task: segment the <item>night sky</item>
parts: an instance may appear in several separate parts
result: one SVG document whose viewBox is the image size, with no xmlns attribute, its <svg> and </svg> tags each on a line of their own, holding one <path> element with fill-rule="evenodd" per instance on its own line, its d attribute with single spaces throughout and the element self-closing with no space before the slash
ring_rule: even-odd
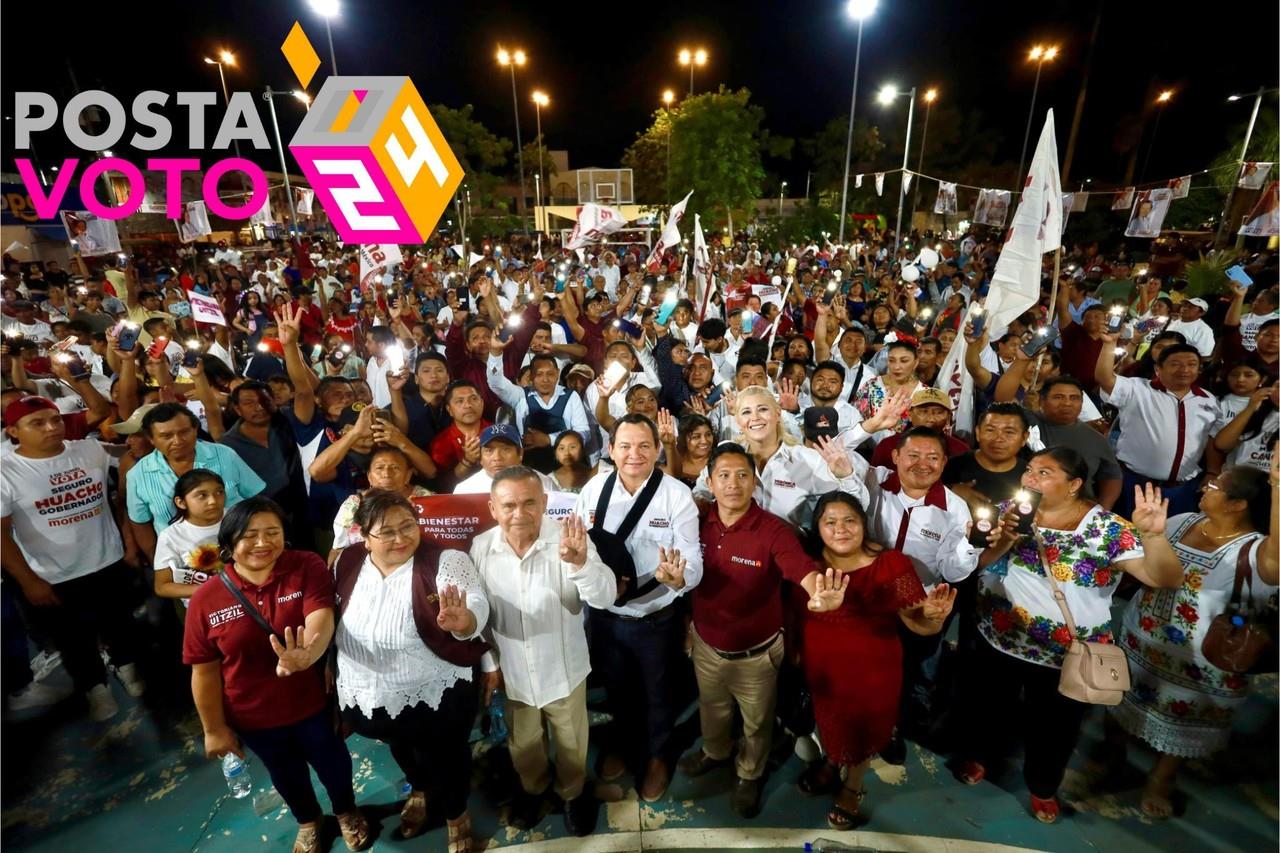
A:
<svg viewBox="0 0 1280 853">
<path fill-rule="evenodd" d="M 510 79 L 493 58 L 497 44 L 524 48 L 531 62 L 518 72 L 524 141 L 534 138 L 531 90 L 542 87 L 553 99 L 542 120 L 549 147 L 569 149 L 571 166 L 618 166 L 622 151 L 645 125 L 664 88 L 687 92 L 689 75 L 675 61 L 681 46 L 706 46 L 711 61 L 696 74 L 696 90 L 746 86 L 764 109 L 770 132 L 802 139 L 848 109 L 857 26 L 845 18 L 844 3 L 708 2 L 613 4 L 472 2 L 440 4 L 389 0 L 344 0 L 332 33 L 342 74 L 410 74 L 427 103 L 475 104 L 477 117 L 496 133 L 514 139 Z M 173 3 L 5 4 L 3 18 L 7 34 L 2 64 L 5 116 L 12 115 L 15 89 L 45 89 L 63 102 L 70 94 L 69 61 L 82 88 L 105 88 L 126 101 L 141 89 L 218 90 L 217 72 L 200 58 L 225 45 L 240 59 L 227 80 L 232 90 L 297 87 L 278 47 L 295 19 L 300 20 L 324 61 L 311 90 L 330 69 L 324 24 L 302 0 L 200 2 Z M 1125 116 L 1140 112 L 1149 89 L 1173 88 L 1178 92 L 1163 117 L 1147 178 L 1162 178 L 1199 170 L 1227 144 L 1239 144 L 1230 131 L 1248 118 L 1249 101 L 1227 104 L 1226 95 L 1277 85 L 1279 12 L 1275 3 L 1251 4 L 1246 17 L 1213 11 L 1180 17 L 1169 3 L 1110 1 L 1104 12 L 1073 176 L 1106 187 L 1122 177 L 1126 159 L 1113 151 L 1113 139 Z M 1002 138 L 997 158 L 1017 162 L 1036 67 L 1024 57 L 1033 42 L 1058 43 L 1063 55 L 1043 69 L 1036 123 L 1049 105 L 1056 109 L 1060 153 L 1064 149 L 1087 52 L 1095 0 L 1049 0 L 1037 3 L 884 0 L 864 30 L 857 115 L 903 121 L 900 109 L 890 116 L 873 102 L 874 91 L 885 82 L 940 88 L 940 100 L 983 112 Z M 798 149 L 791 160 L 767 164 L 793 187 L 802 186 L 808 163 Z M 295 102 L 281 107 L 282 132 L 290 135 L 303 107 Z M 59 155 L 59 133 L 36 138 L 46 162 Z M 6 169 L 12 155 L 12 125 L 5 123 Z M 890 167 L 900 154 L 887 151 L 884 166 Z M 274 159 L 262 152 L 256 159 L 270 167 Z"/>
</svg>

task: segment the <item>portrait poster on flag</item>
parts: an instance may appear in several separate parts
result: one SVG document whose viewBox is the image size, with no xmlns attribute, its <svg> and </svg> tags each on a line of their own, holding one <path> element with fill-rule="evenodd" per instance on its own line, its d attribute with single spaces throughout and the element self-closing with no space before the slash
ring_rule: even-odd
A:
<svg viewBox="0 0 1280 853">
<path fill-rule="evenodd" d="M 1180 199 L 1188 197 L 1191 181 L 1191 176 L 1187 175 L 1169 181 L 1169 188 L 1172 193 L 1172 199 Z"/>
<path fill-rule="evenodd" d="M 1248 189 L 1259 189 L 1263 187 L 1272 166 L 1272 163 L 1252 162 L 1247 162 L 1242 165 L 1237 187 Z"/>
<path fill-rule="evenodd" d="M 121 248 L 116 221 L 99 218 L 88 211 L 62 211 L 60 215 L 69 240 L 74 250 L 84 257 L 91 257 L 119 253 Z"/>
<path fill-rule="evenodd" d="M 1126 237 L 1153 238 L 1158 237 L 1171 202 L 1172 190 L 1164 188 L 1138 192 L 1125 233 Z"/>
<path fill-rule="evenodd" d="M 1113 199 L 1111 207 L 1112 211 L 1127 210 L 1132 206 L 1135 189 L 1134 187 L 1127 187 L 1114 193 Z"/>
<path fill-rule="evenodd" d="M 939 187 L 934 207 L 934 213 L 941 215 L 956 215 L 957 209 L 956 184 L 951 182 L 939 182 Z"/>
<path fill-rule="evenodd" d="M 1003 227 L 1007 218 L 1011 195 L 1009 191 L 990 189 L 982 189 L 979 194 L 974 211 L 974 222 L 996 227 Z"/>
<path fill-rule="evenodd" d="M 312 215 L 313 211 L 314 190 L 303 187 L 298 187 L 294 189 L 296 196 L 296 212 L 300 215 Z"/>
<path fill-rule="evenodd" d="M 175 220 L 180 241 L 184 243 L 193 242 L 201 237 L 211 235 L 212 229 L 204 201 L 191 201 L 183 205 L 181 218 Z"/>
<path fill-rule="evenodd" d="M 1272 181 L 1266 188 L 1244 222 L 1238 233 L 1243 236 L 1271 237 L 1280 235 L 1280 192 L 1276 181 Z"/>
</svg>

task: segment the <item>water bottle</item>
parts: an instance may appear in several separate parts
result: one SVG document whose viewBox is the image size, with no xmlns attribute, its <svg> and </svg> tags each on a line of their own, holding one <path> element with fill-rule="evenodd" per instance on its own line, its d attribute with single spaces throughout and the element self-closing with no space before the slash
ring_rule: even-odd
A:
<svg viewBox="0 0 1280 853">
<path fill-rule="evenodd" d="M 399 799 L 407 799 L 412 793 L 413 789 L 412 784 L 408 781 L 406 777 L 402 777 L 396 784 Z"/>
<path fill-rule="evenodd" d="M 858 845 L 850 845 L 840 841 L 824 838 L 819 838 L 811 842 L 805 842 L 805 853 L 878 853 L 874 848 Z"/>
<path fill-rule="evenodd" d="M 501 691 L 495 691 L 488 709 L 490 723 L 489 734 L 498 742 L 505 741 L 508 736 L 508 730 L 505 720 L 504 703 Z"/>
<path fill-rule="evenodd" d="M 230 751 L 223 755 L 222 764 L 223 773 L 229 790 L 234 798 L 239 799 L 252 795 L 252 781 L 245 761 Z"/>
</svg>

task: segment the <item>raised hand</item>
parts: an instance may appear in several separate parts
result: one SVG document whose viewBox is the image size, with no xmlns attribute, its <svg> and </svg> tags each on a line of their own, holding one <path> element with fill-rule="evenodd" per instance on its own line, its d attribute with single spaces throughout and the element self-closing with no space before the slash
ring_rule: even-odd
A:
<svg viewBox="0 0 1280 853">
<path fill-rule="evenodd" d="M 657 581 L 677 590 L 682 589 L 685 585 L 684 573 L 687 566 L 687 560 L 682 558 L 678 549 L 669 550 L 660 546 L 659 553 L 659 561 L 655 575 Z"/>
<path fill-rule="evenodd" d="M 799 408 L 798 400 L 799 388 L 791 379 L 783 377 L 778 384 L 778 399 L 780 407 L 785 411 L 792 412 L 797 412 Z"/>
<path fill-rule="evenodd" d="M 374 435 L 374 424 L 378 410 L 375 406 L 369 405 L 361 409 L 357 416 L 356 422 L 352 428 L 352 432 L 355 438 L 365 438 Z"/>
<path fill-rule="evenodd" d="M 387 376 L 388 387 L 391 392 L 400 392 L 408 382 L 411 374 L 407 366 L 399 372 L 393 373 L 388 373 Z"/>
<path fill-rule="evenodd" d="M 437 625 L 443 630 L 458 633 L 466 633 L 474 627 L 473 616 L 465 604 L 465 594 L 459 590 L 456 585 L 449 585 L 439 594 L 439 610 L 437 618 Z"/>
<path fill-rule="evenodd" d="M 561 521 L 560 540 L 560 560 L 579 569 L 585 564 L 588 552 L 586 527 L 580 516 L 570 515 Z"/>
<path fill-rule="evenodd" d="M 286 677 L 305 670 L 313 664 L 316 658 L 313 654 L 313 647 L 317 644 L 314 637 L 309 645 L 304 639 L 305 633 L 304 626 L 300 626 L 296 629 L 284 628 L 284 644 L 274 633 L 269 636 L 270 645 L 278 657 L 276 671 L 278 677 Z"/>
<path fill-rule="evenodd" d="M 408 439 L 400 429 L 388 420 L 374 417 L 371 429 L 375 442 L 392 446 L 403 450 L 409 443 Z"/>
<path fill-rule="evenodd" d="M 286 347 L 297 344 L 300 338 L 300 319 L 303 312 L 301 306 L 296 308 L 287 304 L 279 311 L 273 312 L 278 329 L 278 335 L 282 345 Z"/>
<path fill-rule="evenodd" d="M 854 468 L 847 452 L 838 438 L 829 438 L 825 436 L 819 436 L 817 441 L 819 452 L 826 462 L 831 474 L 839 479 L 843 479 L 852 476 Z"/>
<path fill-rule="evenodd" d="M 659 439 L 663 445 L 674 444 L 677 438 L 675 420 L 671 413 L 665 409 L 658 410 L 657 424 Z"/>
<path fill-rule="evenodd" d="M 491 334 L 491 338 L 489 346 L 490 354 L 502 354 L 511 339 L 503 340 L 499 330 L 494 330 Z"/>
<path fill-rule="evenodd" d="M 815 578 L 815 589 L 807 605 L 809 610 L 815 612 L 829 612 L 841 608 L 849 581 L 849 576 L 845 573 L 837 573 L 831 568 L 827 568 L 825 575 L 819 572 Z"/>
<path fill-rule="evenodd" d="M 690 412 L 705 416 L 709 413 L 710 408 L 707 404 L 705 396 L 695 395 L 688 400 L 685 405 Z"/>
<path fill-rule="evenodd" d="M 1134 486 L 1134 508 L 1130 518 L 1143 536 L 1156 536 L 1165 534 L 1169 502 L 1168 499 L 1163 499 L 1159 488 L 1149 484 Z"/>
<path fill-rule="evenodd" d="M 924 618 L 932 622 L 943 622 L 951 612 L 958 593 L 957 589 L 943 583 L 936 586 L 919 605 Z"/>
</svg>

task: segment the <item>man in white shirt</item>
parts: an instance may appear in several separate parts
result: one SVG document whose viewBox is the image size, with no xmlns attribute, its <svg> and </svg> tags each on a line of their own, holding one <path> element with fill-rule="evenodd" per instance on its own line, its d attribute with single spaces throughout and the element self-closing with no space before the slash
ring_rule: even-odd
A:
<svg viewBox="0 0 1280 853">
<path fill-rule="evenodd" d="M 454 489 L 454 494 L 476 494 L 489 493 L 498 474 L 508 468 L 521 465 L 523 461 L 523 447 L 520 435 L 511 424 L 494 424 L 484 429 L 480 435 L 481 457 L 481 470 L 461 481 Z M 545 474 L 536 473 L 546 492 L 557 491 L 554 481 Z"/>
<path fill-rule="evenodd" d="M 118 713 L 99 650 L 100 640 L 108 650 L 118 676 L 130 696 L 141 696 L 146 687 L 133 662 L 139 646 L 128 593 L 134 571 L 123 562 L 123 543 L 107 498 L 109 458 L 96 439 L 65 441 L 65 422 L 53 401 L 30 395 L 9 403 L 2 414 L 5 432 L 11 444 L 0 472 L 0 563 L 28 600 L 32 628 L 48 636 L 58 649 L 76 691 L 86 695 L 92 720 L 101 722 Z M 22 690 L 42 689 L 34 682 Z"/>
<path fill-rule="evenodd" d="M 1250 313 L 1241 317 L 1239 325 L 1242 347 L 1251 353 L 1256 350 L 1255 337 L 1260 326 L 1265 322 L 1277 317 L 1277 307 L 1280 302 L 1280 290 L 1274 287 L 1257 293 L 1250 307 Z"/>
<path fill-rule="evenodd" d="M 544 728 L 549 726 L 556 753 L 554 791 L 565 804 L 565 826 L 572 836 L 585 836 L 594 830 L 597 808 L 592 792 L 584 791 L 588 742 L 586 680 L 590 670 L 583 607 L 609 607 L 618 593 L 613 573 L 600 559 L 580 517 L 573 515 L 559 524 L 546 518 L 547 497 L 538 473 L 522 465 L 505 469 L 494 478 L 489 505 L 498 526 L 476 537 L 469 552 L 481 576 L 491 608 L 486 636 L 492 648 L 482 661 L 485 702 L 489 703 L 493 690 L 505 685 L 510 754 L 524 793 L 512 807 L 511 824 L 526 830 L 540 822 L 542 797 L 551 781 Z"/>
<path fill-rule="evenodd" d="M 618 299 L 618 287 L 621 276 L 620 268 L 618 268 L 616 255 L 611 251 L 605 251 L 602 256 L 601 264 L 595 271 L 595 275 L 603 279 L 603 290 L 607 295 L 612 303 L 616 303 Z"/>
<path fill-rule="evenodd" d="M 1196 385 L 1202 367 L 1198 350 L 1190 344 L 1176 344 L 1165 348 L 1157 359 L 1155 380 L 1116 376 L 1114 367 L 1116 336 L 1105 334 L 1095 374 L 1104 400 L 1117 407 L 1120 434 L 1115 453 L 1123 471 L 1123 484 L 1112 511 L 1128 519 L 1133 511 L 1134 487 L 1151 483 L 1161 488 L 1170 515 L 1197 511 L 1200 474 L 1199 461 L 1211 439 L 1227 422 L 1214 397 Z"/>
<path fill-rule="evenodd" d="M 1193 298 L 1180 303 L 1180 319 L 1169 322 L 1165 331 L 1182 333 L 1188 344 L 1195 347 L 1203 358 L 1211 358 L 1215 345 L 1215 338 L 1212 328 L 1202 319 L 1208 308 L 1207 302 L 1199 298 Z"/>
<path fill-rule="evenodd" d="M 54 340 L 50 325 L 36 318 L 36 307 L 33 302 L 24 299 L 14 300 L 11 307 L 15 313 L 14 317 L 3 316 L 2 322 L 4 335 L 8 337 L 20 337 L 38 342 Z"/>
<path fill-rule="evenodd" d="M 702 573 L 698 512 L 687 486 L 656 469 L 660 444 L 656 425 L 642 414 L 626 414 L 615 425 L 609 446 L 616 472 L 596 475 L 583 487 L 575 513 L 585 521 L 602 558 L 620 579 L 621 603 L 590 611 L 593 653 L 603 675 L 614 723 L 600 773 L 605 782 L 620 778 L 631 759 L 644 770 L 638 793 L 649 803 L 661 798 L 669 785 L 674 746 L 670 741 L 680 707 L 676 697 L 680 669 L 691 666 L 683 653 L 685 629 L 676 600 L 700 583 Z"/>
<path fill-rule="evenodd" d="M 514 410 L 516 429 L 530 448 L 551 448 L 561 432 L 570 429 L 585 437 L 589 428 L 587 416 L 582 400 L 573 392 L 559 384 L 560 369 L 556 357 L 549 355 L 535 355 L 531 360 L 531 388 L 522 388 L 512 383 L 505 375 L 503 351 L 507 343 L 496 332 L 491 343 L 487 365 L 488 384 L 498 398 Z"/>
<path fill-rule="evenodd" d="M 810 376 L 808 392 L 801 392 L 798 396 L 798 414 L 812 407 L 829 407 L 835 409 L 838 415 L 838 432 L 843 432 L 862 420 L 862 416 L 845 397 L 844 390 L 846 370 L 838 361 L 830 360 L 819 363 Z"/>
</svg>

